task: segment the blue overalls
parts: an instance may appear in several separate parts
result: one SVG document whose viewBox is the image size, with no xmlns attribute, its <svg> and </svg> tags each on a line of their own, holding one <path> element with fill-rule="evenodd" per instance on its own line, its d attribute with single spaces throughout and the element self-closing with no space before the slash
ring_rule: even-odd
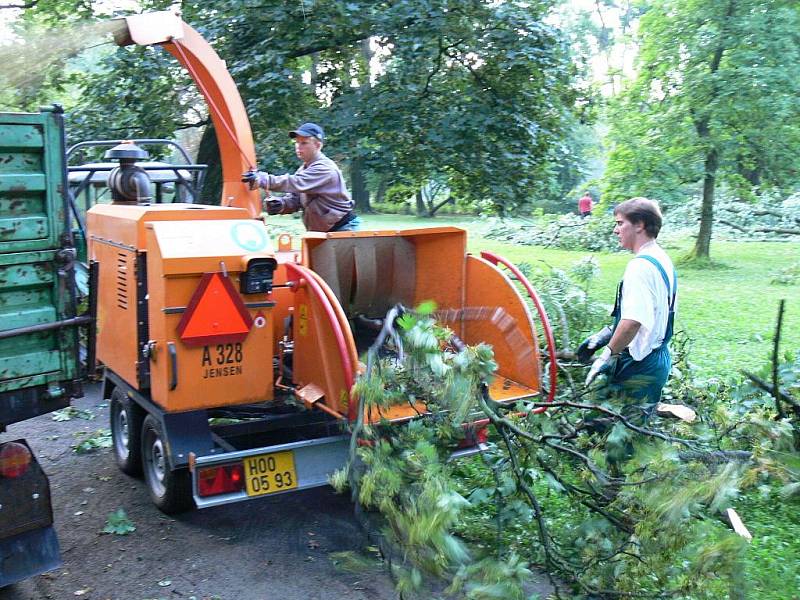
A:
<svg viewBox="0 0 800 600">
<path fill-rule="evenodd" d="M 621 352 L 612 373 L 608 373 L 607 384 L 612 396 L 627 400 L 625 413 L 632 417 L 642 417 L 646 420 L 650 417 L 660 399 L 662 390 L 671 371 L 671 357 L 668 345 L 673 334 L 674 312 L 677 289 L 677 274 L 675 273 L 674 285 L 670 286 L 669 279 L 663 266 L 654 258 L 648 255 L 635 256 L 650 262 L 658 269 L 665 283 L 668 294 L 669 311 L 666 331 L 661 345 L 653 350 L 640 361 L 634 360 L 627 348 Z M 613 329 L 615 330 L 621 319 L 622 282 L 620 282 L 613 312 L 614 322 Z M 638 412 L 637 407 L 644 414 L 630 414 Z"/>
</svg>

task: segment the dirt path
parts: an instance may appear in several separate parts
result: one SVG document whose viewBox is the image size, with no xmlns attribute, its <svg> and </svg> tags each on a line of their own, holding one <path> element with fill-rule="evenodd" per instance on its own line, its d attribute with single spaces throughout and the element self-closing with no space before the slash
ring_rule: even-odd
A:
<svg viewBox="0 0 800 600">
<path fill-rule="evenodd" d="M 108 429 L 108 409 L 95 386 L 88 387 L 86 397 L 73 402 L 73 406 L 91 411 L 96 419 L 55 422 L 50 414 L 10 426 L 1 439 L 27 438 L 51 481 L 54 514 L 64 562 L 61 568 L 0 591 L 0 600 L 180 600 L 288 600 L 331 599 L 376 600 L 397 598 L 392 581 L 368 547 L 366 536 L 357 524 L 348 498 L 337 495 L 328 487 L 197 511 L 169 518 L 152 506 L 142 481 L 125 476 L 116 467 L 110 449 L 100 449 L 88 454 L 75 454 L 69 446 L 97 429 Z M 102 534 L 108 515 L 122 507 L 137 529 L 127 536 Z M 339 568 L 329 554 L 346 551 L 363 554 L 375 567 L 352 573 Z"/>
</svg>

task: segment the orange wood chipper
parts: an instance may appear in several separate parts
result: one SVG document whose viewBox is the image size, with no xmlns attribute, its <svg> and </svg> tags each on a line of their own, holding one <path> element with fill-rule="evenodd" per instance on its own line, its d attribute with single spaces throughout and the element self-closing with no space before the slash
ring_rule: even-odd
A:
<svg viewBox="0 0 800 600">
<path fill-rule="evenodd" d="M 260 216 L 262 198 L 240 181 L 241 174 L 256 165 L 250 124 L 231 76 L 209 45 L 173 13 L 148 13 L 123 20 L 117 43 L 160 44 L 185 66 L 207 100 L 219 140 L 224 182 L 220 206 L 142 203 L 143 171 L 136 166 L 136 146 L 123 143 L 110 153 L 121 165 L 108 176 L 114 203 L 94 206 L 87 214 L 88 257 L 97 310 L 96 357 L 105 365 L 104 392 L 110 403 L 114 456 L 123 472 L 143 475 L 154 503 L 167 513 L 192 506 L 205 507 L 326 484 L 329 473 L 345 464 L 349 437 L 346 426 L 356 418 L 357 404 L 351 393 L 361 353 L 377 335 L 359 323 L 381 318 L 398 302 L 410 307 L 432 299 L 450 328 L 467 344 L 485 342 L 493 346 L 499 370 L 490 392 L 495 401 L 508 401 L 539 396 L 543 386 L 536 328 L 527 304 L 510 277 L 498 267 L 504 265 L 527 290 L 538 309 L 551 354 L 554 347 L 547 320 L 529 283 L 514 266 L 493 254 L 469 255 L 465 231 L 452 227 L 407 230 L 304 234 L 296 250 L 286 234 L 272 241 Z M 399 407 L 381 415 L 391 421 L 412 419 L 413 408 Z M 548 392 L 556 391 L 553 372 Z M 468 317 L 479 310 L 484 318 Z"/>
</svg>

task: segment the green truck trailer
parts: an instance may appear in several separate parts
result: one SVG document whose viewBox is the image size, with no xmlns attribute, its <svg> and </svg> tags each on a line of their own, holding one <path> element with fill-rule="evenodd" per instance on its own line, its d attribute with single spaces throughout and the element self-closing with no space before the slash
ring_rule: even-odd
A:
<svg viewBox="0 0 800 600">
<path fill-rule="evenodd" d="M 60 564 L 58 543 L 54 528 L 48 480 L 37 460 L 31 445 L 24 439 L 11 439 L 6 429 L 9 425 L 68 406 L 72 398 L 81 396 L 80 327 L 91 320 L 79 315 L 75 291 L 75 271 L 76 253 L 72 238 L 65 164 L 63 117 L 60 107 L 55 106 L 36 113 L 0 113 L 0 588 L 20 580 L 56 567 Z"/>
</svg>

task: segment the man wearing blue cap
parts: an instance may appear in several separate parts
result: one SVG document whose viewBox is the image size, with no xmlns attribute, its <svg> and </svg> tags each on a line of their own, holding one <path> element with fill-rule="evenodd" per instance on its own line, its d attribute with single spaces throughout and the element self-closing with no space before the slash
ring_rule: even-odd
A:
<svg viewBox="0 0 800 600">
<path fill-rule="evenodd" d="M 250 171 L 244 174 L 241 180 L 249 184 L 252 189 L 259 188 L 290 193 L 280 198 L 271 197 L 267 203 L 267 211 L 269 215 L 285 214 L 302 211 L 304 224 L 307 230 L 326 232 L 359 230 L 360 220 L 353 210 L 354 204 L 348 192 L 341 171 L 335 163 L 322 152 L 324 133 L 319 124 L 305 123 L 288 134 L 295 142 L 295 153 L 303 163 L 294 174 L 274 175 L 260 171 Z"/>
</svg>

